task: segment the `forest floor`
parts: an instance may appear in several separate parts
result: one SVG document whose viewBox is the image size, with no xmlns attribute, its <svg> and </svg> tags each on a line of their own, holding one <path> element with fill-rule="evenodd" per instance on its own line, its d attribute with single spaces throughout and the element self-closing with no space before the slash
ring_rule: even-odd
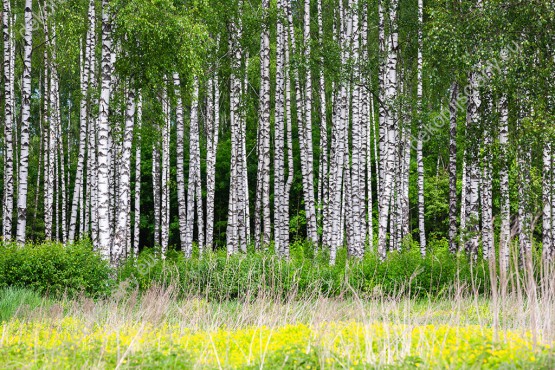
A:
<svg viewBox="0 0 555 370">
<path fill-rule="evenodd" d="M 287 301 L 261 297 L 247 301 L 211 302 L 195 297 L 177 298 L 173 288 L 152 288 L 141 294 L 135 291 L 123 290 L 104 300 L 92 300 L 84 297 L 71 299 L 49 299 L 28 290 L 8 288 L 0 292 L 0 367 L 5 368 L 211 368 L 349 369 L 386 368 L 540 368 L 551 369 L 555 367 L 554 333 L 551 329 L 553 312 L 524 303 L 521 297 L 512 297 L 503 304 L 493 304 L 491 300 L 478 297 L 455 297 L 448 299 L 415 300 L 398 297 L 385 297 L 369 300 L 320 298 Z"/>
</svg>

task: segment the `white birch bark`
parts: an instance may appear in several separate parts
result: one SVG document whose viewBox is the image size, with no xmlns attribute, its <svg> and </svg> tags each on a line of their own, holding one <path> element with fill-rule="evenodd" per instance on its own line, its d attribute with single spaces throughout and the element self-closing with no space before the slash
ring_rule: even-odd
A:
<svg viewBox="0 0 555 370">
<path fill-rule="evenodd" d="M 11 21 L 11 11 L 10 0 L 3 0 L 3 10 L 2 14 L 4 51 L 3 57 L 4 95 L 5 104 L 4 109 L 4 173 L 3 216 L 3 229 L 2 234 L 4 242 L 12 239 L 12 225 L 14 186 L 14 165 L 13 134 L 14 112 L 14 97 L 12 93 L 14 89 L 14 77 L 12 74 L 12 49 L 11 30 L 12 26 Z"/>
<path fill-rule="evenodd" d="M 134 231 L 133 252 L 135 257 L 139 256 L 140 236 L 141 198 L 141 146 L 142 142 L 141 138 L 142 118 L 142 94 L 139 90 L 137 104 L 135 135 L 136 148 L 135 151 L 135 188 L 134 211 Z"/>
<path fill-rule="evenodd" d="M 287 226 L 285 222 L 284 206 L 288 203 L 285 198 L 285 153 L 286 149 L 285 144 L 285 71 L 284 67 L 285 59 L 285 46 L 286 38 L 284 34 L 283 15 L 284 17 L 282 0 L 277 0 L 277 12 L 278 16 L 276 30 L 276 77 L 275 100 L 275 113 L 274 128 L 275 132 L 274 147 L 274 244 L 275 250 L 278 255 L 284 255 Z"/>
<path fill-rule="evenodd" d="M 551 139 L 546 137 L 546 142 L 544 143 L 543 154 L 543 177 L 542 190 L 543 188 L 542 197 L 543 208 L 542 217 L 542 225 L 543 231 L 542 236 L 543 252 L 544 260 L 548 260 L 552 258 L 553 244 L 553 237 L 552 233 L 553 229 L 552 204 L 553 203 L 552 184 L 553 173 L 552 172 L 553 168 L 552 157 L 553 157 Z"/>
<path fill-rule="evenodd" d="M 282 223 L 283 227 L 282 234 L 282 253 L 285 257 L 289 257 L 290 252 L 289 241 L 289 224 L 290 220 L 289 215 L 289 205 L 290 193 L 294 176 L 294 170 L 293 147 L 292 133 L 291 92 L 291 75 L 289 45 L 289 39 L 288 34 L 284 28 L 283 36 L 284 38 L 285 60 L 285 110 L 286 132 L 287 162 L 287 179 L 285 183 L 282 207 L 282 214 L 283 218 Z"/>
<path fill-rule="evenodd" d="M 179 226 L 181 247 L 187 257 L 189 254 L 187 232 L 187 209 L 185 189 L 184 158 L 184 120 L 182 99 L 179 74 L 175 73 L 174 72 L 173 77 L 174 88 L 176 97 L 176 142 L 177 158 L 176 162 L 177 166 L 176 171 L 177 189 Z"/>
<path fill-rule="evenodd" d="M 153 146 L 152 157 L 152 170 L 153 192 L 154 216 L 154 246 L 161 246 L 161 233 L 160 235 L 161 227 L 161 182 L 160 161 L 160 157 L 159 142 Z"/>
<path fill-rule="evenodd" d="M 318 191 L 318 224 L 322 224 L 323 209 L 328 208 L 328 134 L 327 113 L 324 69 L 325 67 L 323 36 L 323 25 L 322 4 L 322 0 L 317 0 L 318 39 L 318 45 L 320 50 L 319 69 L 319 78 L 318 91 L 320 107 L 319 115 L 320 117 L 320 153 L 319 168 Z"/>
<path fill-rule="evenodd" d="M 508 140 L 508 104 L 507 97 L 504 93 L 499 102 L 500 126 L 499 138 L 501 170 L 500 171 L 500 181 L 501 221 L 499 249 L 500 261 L 500 273 L 507 277 L 510 259 L 510 241 L 511 233 L 510 226 L 510 202 L 509 183 Z"/>
<path fill-rule="evenodd" d="M 348 246 L 348 250 L 351 256 L 361 259 L 364 253 L 364 236 L 363 232 L 366 228 L 364 222 L 364 188 L 362 185 L 363 173 L 365 161 L 364 158 L 364 146 L 363 133 L 365 119 L 362 118 L 361 113 L 360 56 L 358 1 L 350 0 L 349 9 L 349 15 L 351 26 L 350 42 L 351 48 L 351 59 L 353 66 L 354 83 L 351 90 L 352 102 L 352 117 L 351 132 L 352 142 L 350 196 L 352 217 L 350 219 L 352 239 Z"/>
<path fill-rule="evenodd" d="M 268 16 L 270 5 L 270 0 L 262 0 L 262 10 L 263 14 L 261 38 L 260 59 L 260 80 L 261 82 L 259 94 L 259 121 L 258 128 L 259 132 L 258 153 L 257 194 L 256 204 L 257 211 L 255 215 L 255 245 L 257 248 L 264 247 L 271 241 L 270 198 L 270 94 L 270 46 Z"/>
<path fill-rule="evenodd" d="M 161 226 L 160 230 L 161 236 L 161 248 L 162 258 L 165 258 L 168 249 L 169 237 L 169 168 L 170 162 L 169 158 L 170 154 L 169 142 L 170 128 L 170 113 L 167 90 L 164 87 L 162 98 L 162 108 L 164 120 L 162 130 L 162 142 L 161 165 Z"/>
<path fill-rule="evenodd" d="M 425 215 L 424 192 L 424 177 L 423 154 L 423 143 L 422 132 L 423 128 L 422 115 L 423 77 L 423 58 L 422 54 L 423 50 L 423 0 L 418 0 L 418 49 L 417 72 L 417 110 L 418 122 L 417 153 L 417 167 L 418 179 L 417 183 L 418 191 L 418 208 L 419 230 L 421 254 L 424 256 L 426 253 L 426 248 Z"/>
<path fill-rule="evenodd" d="M 99 115 L 97 131 L 98 175 L 98 182 L 97 186 L 98 196 L 97 212 L 98 224 L 98 240 L 97 249 L 106 260 L 110 260 L 111 256 L 111 240 L 109 211 L 110 197 L 110 186 L 109 182 L 110 178 L 109 159 L 109 128 L 108 117 L 111 89 L 111 85 L 112 67 L 111 63 L 112 45 L 112 29 L 107 0 L 102 0 L 102 56 L 101 64 L 102 74 L 101 79 L 102 83 L 99 108 Z"/>
<path fill-rule="evenodd" d="M 199 177 L 200 171 L 200 157 L 199 134 L 198 109 L 199 83 L 195 75 L 193 85 L 193 93 L 191 105 L 190 130 L 189 139 L 190 144 L 189 161 L 189 168 L 187 194 L 187 215 L 185 253 L 188 258 L 192 255 L 194 226 L 195 222 L 195 209 L 197 213 L 197 220 L 199 232 L 199 237 L 202 233 L 200 220 L 202 215 L 200 211 L 203 203 L 199 202 L 198 192 L 200 187 L 200 181 Z M 202 252 L 202 241 L 199 239 L 199 248 Z"/>
<path fill-rule="evenodd" d="M 457 234 L 457 112 L 458 84 L 454 81 L 451 86 L 450 103 L 450 133 L 449 156 L 449 249 L 451 253 L 456 253 L 458 249 Z"/>
<path fill-rule="evenodd" d="M 230 78 L 230 115 L 231 137 L 230 188 L 227 227 L 226 233 L 227 243 L 227 250 L 228 256 L 239 252 L 239 201 L 238 196 L 240 184 L 239 168 L 240 136 L 240 105 L 241 83 L 239 78 L 236 74 L 239 70 L 241 57 L 240 50 L 237 44 L 239 42 L 240 32 L 235 20 L 230 26 L 230 36 L 229 47 L 231 55 L 231 60 L 232 72 Z"/>
<path fill-rule="evenodd" d="M 20 142 L 20 154 L 18 178 L 17 212 L 18 216 L 17 229 L 17 243 L 24 244 L 26 239 L 27 203 L 28 181 L 29 136 L 31 117 L 31 63 L 33 22 L 32 7 L 32 0 L 25 0 L 25 24 L 23 62 L 22 95 L 22 105 L 21 110 L 22 114 Z"/>
<path fill-rule="evenodd" d="M 469 80 L 470 94 L 467 105 L 467 129 L 471 138 L 467 143 L 469 144 L 467 169 L 468 173 L 467 194 L 468 201 L 466 207 L 468 238 L 466 245 L 467 250 L 473 259 L 477 257 L 479 241 L 479 224 L 480 220 L 479 211 L 479 186 L 480 172 L 478 163 L 479 159 L 479 132 L 478 111 L 481 104 L 475 72 L 470 74 Z"/>
<path fill-rule="evenodd" d="M 119 205 L 118 209 L 117 222 L 112 255 L 114 265 L 120 265 L 127 256 L 127 252 L 129 249 L 130 240 L 128 240 L 128 231 L 131 226 L 129 223 L 131 208 L 130 200 L 131 186 L 131 155 L 133 139 L 133 134 L 136 104 L 135 106 L 135 95 L 133 90 L 128 88 L 126 95 L 125 126 L 123 135 L 123 139 L 119 173 L 119 190 L 118 199 Z"/>
<path fill-rule="evenodd" d="M 384 73 L 384 90 L 385 118 L 384 122 L 385 128 L 384 151 L 381 157 L 383 169 L 383 183 L 382 194 L 380 197 L 381 204 L 379 210 L 378 253 L 381 259 L 385 259 L 387 248 L 387 232 L 388 220 L 390 216 L 390 210 L 394 200 L 393 196 L 394 178 L 396 170 L 396 163 L 395 159 L 399 134 L 397 124 L 397 116 L 395 107 L 397 99 L 397 61 L 398 43 L 397 20 L 397 0 L 392 0 L 388 6 L 389 20 L 391 29 L 388 38 L 387 60 Z"/>
<path fill-rule="evenodd" d="M 492 182 L 493 178 L 492 173 L 492 157 L 491 153 L 492 139 L 492 135 L 490 131 L 490 125 L 486 124 L 484 128 L 483 163 L 482 168 L 482 222 L 482 241 L 483 255 L 484 259 L 488 259 L 492 257 L 491 254 L 495 252 L 494 247 L 493 222 L 493 213 L 492 209 L 493 205 Z M 487 111 L 487 121 L 488 123 L 492 113 L 492 103 L 490 99 Z M 492 99 L 491 94 L 488 94 L 488 98 Z"/>
<path fill-rule="evenodd" d="M 219 136 L 219 122 L 220 118 L 219 111 L 220 102 L 219 83 L 218 75 L 216 70 L 213 77 L 210 78 L 208 92 L 210 97 L 207 109 L 209 113 L 207 123 L 207 167 L 207 203 L 206 207 L 207 211 L 206 220 L 206 248 L 213 251 L 214 245 L 213 237 L 214 229 L 214 217 L 215 179 L 216 161 Z"/>
</svg>

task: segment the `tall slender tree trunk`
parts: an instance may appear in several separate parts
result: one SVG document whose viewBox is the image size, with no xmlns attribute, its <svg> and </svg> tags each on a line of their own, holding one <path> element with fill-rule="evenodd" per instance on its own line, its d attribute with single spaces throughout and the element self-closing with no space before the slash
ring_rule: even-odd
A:
<svg viewBox="0 0 555 370">
<path fill-rule="evenodd" d="M 328 132 L 325 78 L 324 72 L 325 66 L 323 37 L 324 39 L 323 26 L 322 0 L 317 0 L 318 39 L 318 45 L 320 50 L 319 69 L 319 78 L 318 91 L 320 107 L 320 153 L 319 168 L 318 191 L 318 219 L 320 225 L 322 222 L 323 210 L 328 207 Z"/>
<path fill-rule="evenodd" d="M 487 124 L 483 128 L 484 134 L 482 177 L 482 208 L 482 239 L 483 255 L 484 259 L 490 259 L 495 251 L 494 248 L 493 221 L 493 213 L 492 209 L 493 205 L 492 182 L 493 178 L 492 173 L 492 156 L 491 152 L 493 143 L 491 129 L 491 125 Z M 493 113 L 493 103 L 491 102 L 492 96 L 489 92 L 488 97 L 489 100 L 487 112 L 488 116 L 486 122 L 491 122 L 491 116 Z"/>
<path fill-rule="evenodd" d="M 111 239 L 109 209 L 110 197 L 110 187 L 109 181 L 110 177 L 109 160 L 109 125 L 108 118 L 111 88 L 112 64 L 111 66 L 112 43 L 112 28 L 108 6 L 108 0 L 102 0 L 102 56 L 101 65 L 102 73 L 101 77 L 102 83 L 99 108 L 99 115 L 97 131 L 98 175 L 98 182 L 97 186 L 98 196 L 97 212 L 98 226 L 98 243 L 96 247 L 100 252 L 104 259 L 110 260 L 111 256 Z"/>
<path fill-rule="evenodd" d="M 450 107 L 450 134 L 449 157 L 449 249 L 451 253 L 456 253 L 458 249 L 457 234 L 457 109 L 458 87 L 457 82 L 453 82 L 451 86 Z"/>
<path fill-rule="evenodd" d="M 543 255 L 545 261 L 552 259 L 553 245 L 553 225 L 552 206 L 553 202 L 552 198 L 553 196 L 552 189 L 553 167 L 552 156 L 553 158 L 553 150 L 551 141 L 551 138 L 546 138 L 543 150 L 543 182 L 542 186 L 543 190 L 542 198 L 543 206 L 542 223 L 543 229 L 542 239 L 543 247 Z"/>
<path fill-rule="evenodd" d="M 200 156 L 199 133 L 198 110 L 199 84 L 197 76 L 194 76 L 193 93 L 191 110 L 189 139 L 190 143 L 189 162 L 188 187 L 187 192 L 187 220 L 185 252 L 187 257 L 192 256 L 194 226 L 195 220 L 195 208 L 197 213 L 197 223 L 199 231 L 199 238 L 202 233 L 201 214 L 202 204 L 197 194 L 200 189 L 200 181 L 199 177 L 200 171 Z M 202 253 L 202 240 L 199 239 L 199 248 Z M 195 205 L 195 198 L 196 200 L 196 208 Z"/>
<path fill-rule="evenodd" d="M 169 181 L 170 149 L 169 145 L 170 129 L 170 109 L 166 87 L 164 87 L 161 101 L 164 120 L 162 130 L 162 142 L 161 165 L 161 226 L 160 230 L 161 236 L 161 246 L 162 258 L 165 258 L 168 249 L 169 239 Z"/>
<path fill-rule="evenodd" d="M 477 257 L 479 241 L 479 189 L 480 173 L 478 161 L 479 161 L 479 140 L 480 134 L 479 130 L 478 113 L 481 104 L 476 77 L 476 73 L 470 73 L 469 84 L 471 91 L 467 105 L 467 130 L 471 139 L 467 140 L 469 144 L 467 155 L 467 196 L 466 214 L 468 235 L 468 239 L 466 245 L 467 250 L 473 259 Z"/>
<path fill-rule="evenodd" d="M 208 250 L 214 249 L 214 220 L 215 176 L 217 153 L 219 134 L 219 122 L 220 118 L 219 111 L 220 100 L 218 72 L 214 72 L 214 76 L 210 78 L 208 91 L 209 97 L 207 120 L 207 164 L 207 203 L 206 207 L 207 211 L 206 220 L 206 246 Z"/>
<path fill-rule="evenodd" d="M 98 205 L 99 200 L 98 177 L 99 164 L 97 151 L 98 135 L 98 117 L 95 116 L 93 110 L 89 108 L 88 120 L 87 177 L 86 175 L 87 190 L 86 199 L 88 204 L 85 208 L 85 232 L 88 233 L 89 229 L 89 217 L 90 219 L 90 235 L 94 246 L 98 246 L 99 240 Z M 91 17 L 90 34 L 90 52 L 91 64 L 89 82 L 91 91 L 97 91 L 98 87 L 97 80 L 97 65 L 95 52 L 97 43 L 96 26 L 96 16 Z M 100 103 L 95 97 L 92 102 L 93 107 Z M 91 11 L 95 15 L 96 11 Z"/>
<path fill-rule="evenodd" d="M 283 5 L 282 0 L 277 0 L 277 10 L 278 14 L 276 30 L 276 77 L 275 100 L 275 120 L 274 127 L 275 131 L 274 148 L 274 244 L 275 250 L 278 255 L 285 256 L 285 243 L 287 228 L 285 221 L 285 212 L 284 208 L 288 202 L 285 198 L 285 157 L 286 153 L 285 138 L 285 48 L 286 38 L 284 34 L 283 14 Z"/>
<path fill-rule="evenodd" d="M 499 247 L 500 273 L 502 277 L 501 281 L 506 281 L 507 274 L 510 260 L 510 239 L 511 235 L 510 224 L 510 204 L 509 181 L 508 143 L 508 121 L 509 117 L 507 96 L 503 94 L 499 102 L 500 126 L 499 138 L 500 154 L 499 158 L 501 165 L 500 174 L 501 222 Z"/>
<path fill-rule="evenodd" d="M 382 160 L 383 172 L 383 185 L 382 194 L 380 197 L 381 204 L 379 208 L 379 214 L 378 253 L 381 259 L 386 258 L 387 244 L 387 232 L 388 220 L 390 216 L 390 210 L 394 203 L 394 178 L 396 170 L 396 161 L 397 145 L 399 136 L 396 110 L 398 82 L 397 77 L 397 63 L 398 43 L 397 20 L 397 0 L 392 0 L 388 6 L 389 20 L 391 29 L 387 44 L 388 46 L 387 60 L 384 73 L 384 102 L 385 106 L 384 133 L 385 138 L 384 141 Z"/>
<path fill-rule="evenodd" d="M 131 210 L 130 198 L 131 188 L 131 155 L 133 139 L 133 134 L 136 104 L 135 106 L 135 95 L 134 90 L 127 87 L 126 97 L 125 126 L 123 136 L 123 145 L 121 155 L 119 177 L 119 203 L 116 230 L 112 255 L 113 259 L 115 265 L 120 265 L 127 255 L 129 248 L 130 240 L 128 240 L 128 231 L 131 226 L 129 222 Z"/>
<path fill-rule="evenodd" d="M 18 213 L 17 232 L 17 243 L 24 244 L 26 239 L 27 203 L 28 181 L 29 138 L 30 123 L 31 119 L 31 63 L 33 22 L 32 7 L 32 0 L 25 0 L 25 22 L 24 45 L 23 68 L 22 91 L 22 114 L 20 144 L 20 154 L 18 180 L 18 186 L 17 209 Z"/>
<path fill-rule="evenodd" d="M 160 160 L 160 155 L 159 142 L 153 146 L 152 159 L 152 171 L 153 193 L 154 217 L 154 246 L 161 246 L 161 237 L 160 233 L 161 229 L 161 183 Z"/>
<path fill-rule="evenodd" d="M 230 48 L 232 71 L 230 78 L 230 115 L 231 137 L 230 188 L 227 227 L 227 250 L 228 256 L 239 252 L 239 200 L 238 195 L 240 191 L 238 188 L 242 186 L 239 181 L 240 178 L 239 173 L 240 131 L 241 127 L 240 120 L 240 104 L 241 82 L 237 74 L 240 68 L 241 52 L 238 44 L 240 36 L 240 30 L 235 21 L 230 25 Z"/>
<path fill-rule="evenodd" d="M 261 83 L 259 95 L 259 123 L 258 162 L 257 189 L 256 193 L 258 198 L 256 199 L 257 211 L 255 215 L 255 245 L 257 248 L 264 247 L 271 241 L 270 198 L 270 99 L 270 46 L 268 16 L 270 5 L 270 0 L 262 0 L 262 10 L 264 13 L 264 18 L 262 25 L 260 57 L 261 65 Z"/>
<path fill-rule="evenodd" d="M 3 12 L 2 14 L 3 24 L 4 59 L 3 63 L 5 112 L 4 117 L 4 148 L 5 152 L 4 159 L 4 183 L 3 206 L 3 230 L 2 234 L 4 242 L 12 239 L 12 225 L 14 186 L 14 181 L 13 177 L 14 173 L 13 163 L 14 159 L 13 141 L 14 105 L 14 97 L 12 93 L 14 89 L 14 77 L 12 74 L 12 64 L 15 62 L 12 60 L 11 19 L 11 11 L 10 0 L 3 0 Z"/>
<path fill-rule="evenodd" d="M 176 98 L 176 139 L 177 137 L 176 145 L 177 155 L 176 166 L 177 164 L 176 173 L 178 206 L 179 229 L 180 233 L 181 248 L 185 251 L 185 255 L 188 256 L 190 252 L 188 248 L 187 229 L 187 209 L 185 187 L 184 160 L 184 122 L 183 109 L 180 79 L 178 73 L 173 73 L 173 80 Z"/>
<path fill-rule="evenodd" d="M 365 191 L 364 180 L 364 168 L 365 164 L 364 155 L 364 129 L 367 118 L 362 116 L 361 92 L 361 80 L 360 40 L 359 17 L 359 3 L 355 0 L 351 0 L 349 8 L 349 21 L 351 24 L 350 44 L 352 49 L 351 53 L 353 68 L 354 83 L 351 90 L 352 98 L 352 121 L 351 130 L 352 144 L 351 167 L 351 184 L 350 182 L 351 194 L 350 198 L 352 205 L 351 212 L 352 238 L 348 249 L 351 256 L 361 259 L 364 256 L 364 250 L 365 212 L 364 195 Z"/>
<path fill-rule="evenodd" d="M 137 111 L 136 113 L 137 117 L 135 129 L 135 141 L 136 145 L 135 154 L 135 189 L 134 212 L 134 229 L 133 236 L 134 234 L 133 250 L 134 256 L 137 257 L 139 253 L 140 239 L 141 196 L 141 146 L 142 142 L 141 138 L 142 116 L 142 94 L 139 90 L 137 105 Z"/>
<path fill-rule="evenodd" d="M 418 17 L 419 21 L 418 34 L 418 50 L 417 73 L 417 104 L 418 126 L 417 150 L 418 196 L 418 208 L 419 230 L 421 254 L 424 256 L 426 253 L 426 247 L 425 216 L 424 193 L 424 176 L 423 153 L 423 131 L 422 108 L 423 86 L 423 58 L 422 54 L 423 50 L 423 0 L 418 0 Z M 455 164 L 455 171 L 456 169 L 456 162 Z"/>
</svg>

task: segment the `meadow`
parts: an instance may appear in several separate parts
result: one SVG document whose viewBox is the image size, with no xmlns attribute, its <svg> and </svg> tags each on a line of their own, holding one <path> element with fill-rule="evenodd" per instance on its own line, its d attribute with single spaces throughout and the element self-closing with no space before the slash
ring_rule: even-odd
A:
<svg viewBox="0 0 555 370">
<path fill-rule="evenodd" d="M 411 253 L 405 252 L 383 264 L 390 268 L 373 272 L 375 284 L 371 286 L 356 285 L 358 274 L 373 265 L 369 259 L 350 267 L 346 260 L 342 267 L 328 271 L 318 263 L 318 256 L 305 254 L 302 246 L 296 246 L 297 254 L 289 261 L 271 264 L 272 254 L 243 256 L 233 276 L 218 267 L 219 254 L 196 257 L 190 263 L 211 265 L 212 269 L 204 270 L 204 282 L 214 286 L 209 289 L 183 285 L 198 283 L 197 269 L 187 268 L 177 256 L 160 261 L 147 252 L 140 259 L 120 270 L 118 277 L 84 244 L 70 248 L 40 245 L 23 249 L 5 246 L 0 261 L 0 276 L 4 282 L 25 266 L 16 263 L 18 253 L 28 254 L 21 261 L 33 261 L 29 254 L 34 253 L 43 261 L 42 269 L 35 269 L 34 282 L 4 286 L 0 292 L 0 361 L 3 368 L 18 369 L 124 368 L 273 369 L 408 369 L 412 368 L 455 369 L 499 368 L 508 369 L 552 369 L 555 365 L 555 296 L 549 284 L 534 283 L 533 295 L 525 275 L 515 273 L 504 291 L 486 292 L 478 287 L 488 270 L 466 274 L 468 270 L 457 268 L 449 289 L 446 280 L 439 281 L 445 289 L 431 289 L 420 280 L 421 291 L 415 295 L 413 282 L 421 275 L 427 279 L 435 273 L 425 259 L 417 266 L 410 265 Z M 301 261 L 333 280 L 334 272 L 344 280 L 333 289 L 309 282 L 323 277 L 297 267 Z M 90 271 L 81 269 L 81 280 L 74 276 L 69 255 L 78 255 L 82 247 Z M 413 277 L 410 284 L 387 285 L 401 270 Z M 41 289 L 38 280 L 54 286 L 56 277 L 66 282 L 66 289 L 57 291 Z M 266 267 L 264 275 L 273 279 L 261 279 L 259 265 Z M 440 249 L 427 259 L 443 258 Z M 48 266 L 56 266 L 57 275 L 50 275 Z M 233 259 L 224 266 L 234 265 Z"/>
</svg>

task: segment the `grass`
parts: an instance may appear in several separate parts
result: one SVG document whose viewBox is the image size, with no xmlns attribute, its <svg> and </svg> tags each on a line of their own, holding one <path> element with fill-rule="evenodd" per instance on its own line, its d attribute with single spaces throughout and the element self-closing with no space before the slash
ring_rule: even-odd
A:
<svg viewBox="0 0 555 370">
<path fill-rule="evenodd" d="M 142 293 L 122 286 L 111 297 L 95 301 L 85 296 L 52 300 L 25 289 L 5 289 L 0 294 L 0 305 L 2 313 L 0 348 L 0 363 L 2 368 L 204 368 L 307 368 L 469 368 L 551 368 L 555 366 L 553 313 L 555 306 L 551 300 L 533 304 L 521 296 L 509 294 L 503 302 L 494 304 L 491 299 L 473 295 L 420 299 L 385 296 L 362 300 L 355 298 L 344 299 L 315 296 L 300 300 L 289 300 L 267 294 L 243 301 L 209 301 L 193 296 L 181 298 L 176 287 L 155 286 Z M 530 322 L 532 309 L 537 321 Z"/>
</svg>

